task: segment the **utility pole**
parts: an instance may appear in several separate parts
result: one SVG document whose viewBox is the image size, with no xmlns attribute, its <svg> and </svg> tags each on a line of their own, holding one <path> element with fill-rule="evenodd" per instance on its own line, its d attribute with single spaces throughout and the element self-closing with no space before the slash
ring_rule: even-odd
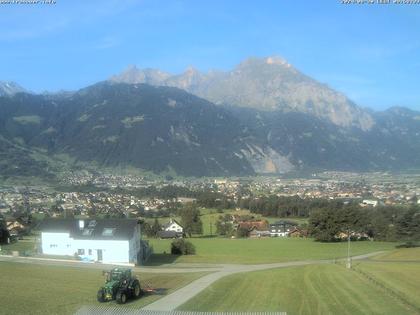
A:
<svg viewBox="0 0 420 315">
<path fill-rule="evenodd" d="M 350 231 L 348 231 L 348 239 L 347 246 L 348 244 L 347 249 L 347 262 L 346 267 L 349 269 L 351 269 L 351 265 L 350 248 L 350 241 L 351 243 L 350 236 Z"/>
</svg>

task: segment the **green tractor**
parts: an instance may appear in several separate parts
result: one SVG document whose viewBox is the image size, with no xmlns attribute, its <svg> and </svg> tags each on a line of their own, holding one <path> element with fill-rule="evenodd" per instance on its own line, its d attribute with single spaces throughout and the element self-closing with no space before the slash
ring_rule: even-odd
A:
<svg viewBox="0 0 420 315">
<path fill-rule="evenodd" d="M 131 270 L 126 268 L 114 268 L 110 271 L 103 272 L 106 276 L 106 282 L 104 286 L 100 288 L 97 294 L 97 300 L 100 302 L 104 302 L 112 300 L 116 300 L 117 304 L 122 304 L 126 303 L 129 298 L 136 298 L 140 297 L 141 293 L 141 289 L 139 280 L 131 275 Z"/>
</svg>

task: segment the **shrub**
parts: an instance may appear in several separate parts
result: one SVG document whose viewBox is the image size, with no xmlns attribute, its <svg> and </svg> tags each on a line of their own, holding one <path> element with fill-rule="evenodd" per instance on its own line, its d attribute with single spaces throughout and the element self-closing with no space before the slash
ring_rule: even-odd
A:
<svg viewBox="0 0 420 315">
<path fill-rule="evenodd" d="M 249 229 L 245 227 L 239 227 L 236 232 L 236 237 L 241 238 L 245 238 L 249 236 Z"/>
<path fill-rule="evenodd" d="M 171 254 L 176 255 L 191 255 L 195 254 L 195 246 L 190 242 L 183 239 L 176 239 L 178 240 L 174 240 L 171 244 Z"/>
</svg>

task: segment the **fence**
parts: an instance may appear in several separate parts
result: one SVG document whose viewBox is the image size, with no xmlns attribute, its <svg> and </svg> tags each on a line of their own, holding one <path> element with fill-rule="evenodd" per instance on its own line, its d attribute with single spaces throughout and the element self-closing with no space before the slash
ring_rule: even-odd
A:
<svg viewBox="0 0 420 315">
<path fill-rule="evenodd" d="M 139 310 L 124 307 L 106 306 L 84 306 L 75 313 L 77 315 L 141 315 L 287 315 L 287 312 L 204 312 L 182 311 L 154 311 L 138 309 Z"/>
</svg>

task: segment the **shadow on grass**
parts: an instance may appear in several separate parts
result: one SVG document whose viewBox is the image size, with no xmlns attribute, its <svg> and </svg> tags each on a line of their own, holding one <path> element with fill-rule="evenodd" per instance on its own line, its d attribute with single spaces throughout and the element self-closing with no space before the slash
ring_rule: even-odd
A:
<svg viewBox="0 0 420 315">
<path fill-rule="evenodd" d="M 171 264 L 175 262 L 179 257 L 178 255 L 165 254 L 159 253 L 161 254 L 152 254 L 151 256 L 144 265 L 147 266 L 157 266 L 167 264 Z"/>
<path fill-rule="evenodd" d="M 154 288 L 153 291 L 143 291 L 142 293 L 142 297 L 157 295 L 166 295 L 168 291 L 168 289 L 166 288 Z"/>
</svg>

